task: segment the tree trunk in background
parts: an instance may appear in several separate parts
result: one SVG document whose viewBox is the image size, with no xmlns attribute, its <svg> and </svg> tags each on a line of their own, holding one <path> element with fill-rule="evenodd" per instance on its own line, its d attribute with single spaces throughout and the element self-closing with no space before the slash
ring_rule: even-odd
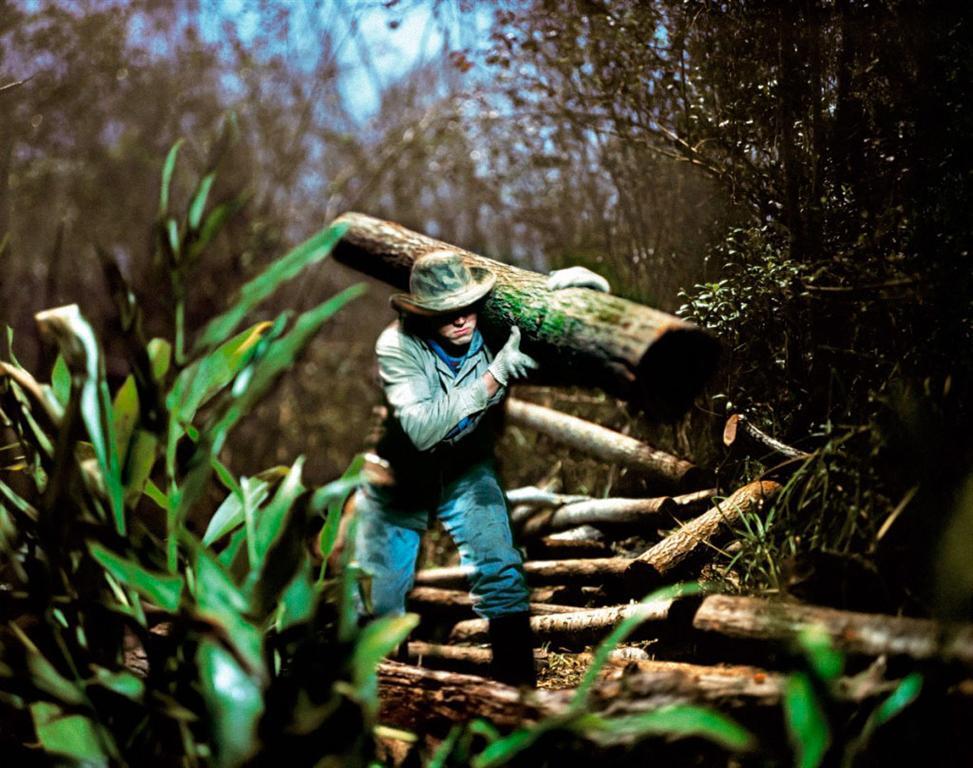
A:
<svg viewBox="0 0 973 768">
<path fill-rule="evenodd" d="M 399 225 L 350 211 L 334 221 L 348 226 L 348 230 L 333 252 L 337 261 L 407 291 L 410 270 L 416 256 L 441 247 L 461 252 L 469 264 L 490 269 L 498 278 L 482 309 L 482 325 L 487 341 L 497 348 L 507 339 L 511 325 L 521 327 L 524 350 L 540 361 L 540 371 L 531 381 L 567 385 L 598 386 L 639 406 L 651 417 L 671 421 L 683 415 L 717 366 L 720 345 L 708 332 L 669 314 L 614 296 L 579 287 L 554 292 L 546 288 L 546 276 L 500 263 L 411 231 Z"/>
</svg>

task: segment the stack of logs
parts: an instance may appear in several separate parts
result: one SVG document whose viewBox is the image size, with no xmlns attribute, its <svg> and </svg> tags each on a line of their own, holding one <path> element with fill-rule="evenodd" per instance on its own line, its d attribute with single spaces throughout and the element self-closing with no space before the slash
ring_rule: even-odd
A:
<svg viewBox="0 0 973 768">
<path fill-rule="evenodd" d="M 793 640 L 803 630 L 815 625 L 846 658 L 846 667 L 833 692 L 836 703 L 850 706 L 886 695 L 920 659 L 948 670 L 943 694 L 967 713 L 973 690 L 973 625 L 947 626 L 928 620 L 852 612 L 785 601 L 719 594 L 635 603 L 661 585 L 700 578 L 741 515 L 760 514 L 781 489 L 777 482 L 761 479 L 722 497 L 710 486 L 712 479 L 698 467 L 628 436 L 539 405 L 514 399 L 508 402 L 508 423 L 531 429 L 584 453 L 644 474 L 669 493 L 653 498 L 595 498 L 557 493 L 552 487 L 509 490 L 512 522 L 530 556 L 524 565 L 531 589 L 531 621 L 538 646 L 535 655 L 543 687 L 526 695 L 487 678 L 490 658 L 486 620 L 474 617 L 466 576 L 459 566 L 419 571 L 409 606 L 422 617 L 408 648 L 409 664 L 388 661 L 379 668 L 384 722 L 443 736 L 453 724 L 482 716 L 500 727 L 511 727 L 564 711 L 574 691 L 549 689 L 545 672 L 563 667 L 583 669 L 592 656 L 584 651 L 608 635 L 623 619 L 636 613 L 642 618 L 639 630 L 611 655 L 589 705 L 619 715 L 677 703 L 705 704 L 726 711 L 766 739 L 781 739 L 779 709 L 787 673 L 800 663 Z M 795 461 L 801 459 L 736 417 L 727 426 L 725 442 L 752 440 Z M 619 555 L 618 537 L 638 530 L 643 537 L 658 529 L 675 529 L 638 554 Z M 767 737 L 767 722 L 774 723 L 775 735 Z"/>
</svg>

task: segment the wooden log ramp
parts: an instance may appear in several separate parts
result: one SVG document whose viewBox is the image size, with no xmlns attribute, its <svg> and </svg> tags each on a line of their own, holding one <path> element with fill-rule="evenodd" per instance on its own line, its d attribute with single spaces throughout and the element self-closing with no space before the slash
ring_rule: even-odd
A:
<svg viewBox="0 0 973 768">
<path fill-rule="evenodd" d="M 597 386 L 636 405 L 651 418 L 668 421 L 678 419 L 688 408 L 718 365 L 720 346 L 710 333 L 675 316 L 615 296 L 583 288 L 549 291 L 546 276 L 498 262 L 410 230 L 397 224 L 350 211 L 334 221 L 348 228 L 332 254 L 335 260 L 402 290 L 408 290 L 410 268 L 419 255 L 442 248 L 460 252 L 468 265 L 489 269 L 497 279 L 481 310 L 481 326 L 490 346 L 503 344 L 513 325 L 522 329 L 523 349 L 540 361 L 539 375 L 531 381 L 556 381 L 560 385 Z"/>
</svg>

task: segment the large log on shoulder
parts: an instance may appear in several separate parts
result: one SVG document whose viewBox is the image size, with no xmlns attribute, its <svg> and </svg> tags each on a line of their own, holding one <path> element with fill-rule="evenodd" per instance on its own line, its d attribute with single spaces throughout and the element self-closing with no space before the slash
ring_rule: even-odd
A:
<svg viewBox="0 0 973 768">
<path fill-rule="evenodd" d="M 771 601 L 759 598 L 722 595 L 711 595 L 706 598 L 696 612 L 692 625 L 698 629 L 748 639 L 785 640 L 795 637 L 801 630 L 816 626 L 823 630 L 838 649 L 851 653 L 870 655 L 903 656 L 915 659 L 938 658 L 973 666 L 973 624 L 951 626 L 925 619 L 862 613 L 815 606 Z"/>
<path fill-rule="evenodd" d="M 662 481 L 670 486 L 685 489 L 697 489 L 709 482 L 708 473 L 692 463 L 657 449 L 639 440 L 585 420 L 547 407 L 510 397 L 507 403 L 507 415 L 509 422 L 535 430 L 577 450 L 605 461 L 622 465 Z"/>
<path fill-rule="evenodd" d="M 580 287 L 551 291 L 546 286 L 546 276 L 488 259 L 389 222 L 349 211 L 334 221 L 349 227 L 332 254 L 337 261 L 406 291 L 413 261 L 423 253 L 442 248 L 459 251 L 470 265 L 488 268 L 496 275 L 496 285 L 481 309 L 481 326 L 490 346 L 502 344 L 514 324 L 522 330 L 523 349 L 541 362 L 537 382 L 596 386 L 634 403 L 655 419 L 673 420 L 684 414 L 718 365 L 719 344 L 709 332 L 671 315 L 615 296 Z"/>
</svg>

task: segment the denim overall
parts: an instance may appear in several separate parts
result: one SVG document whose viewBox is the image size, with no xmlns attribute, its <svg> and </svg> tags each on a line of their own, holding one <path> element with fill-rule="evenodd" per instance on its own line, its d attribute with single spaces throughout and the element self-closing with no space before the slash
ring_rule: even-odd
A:
<svg viewBox="0 0 973 768">
<path fill-rule="evenodd" d="M 406 596 L 413 584 L 421 536 L 426 529 L 431 513 L 437 516 L 458 547 L 461 564 L 468 572 L 476 614 L 487 619 L 528 611 L 528 592 L 520 553 L 513 545 L 505 497 L 497 477 L 493 450 L 501 416 L 504 387 L 490 398 L 482 378 L 493 358 L 477 329 L 463 358 L 450 358 L 434 340 L 420 337 L 400 321 L 383 331 L 376 344 L 379 372 L 388 405 L 388 415 L 375 451 L 390 464 L 395 481 L 390 485 L 363 484 L 355 499 L 356 516 L 355 553 L 359 566 L 371 576 L 369 596 L 358 595 L 358 614 L 391 615 L 404 613 Z"/>
</svg>

